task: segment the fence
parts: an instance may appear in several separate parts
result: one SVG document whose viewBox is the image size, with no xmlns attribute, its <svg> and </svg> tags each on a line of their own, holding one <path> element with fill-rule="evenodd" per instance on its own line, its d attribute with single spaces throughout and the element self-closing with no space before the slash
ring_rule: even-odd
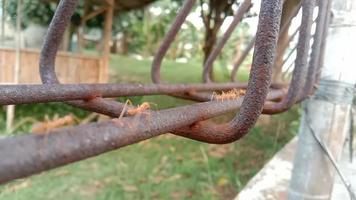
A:
<svg viewBox="0 0 356 200">
<path fill-rule="evenodd" d="M 63 83 L 106 83 L 108 80 L 107 66 L 104 65 L 103 58 L 99 57 L 82 55 L 65 52 L 59 52 L 56 58 L 56 74 L 58 75 L 58 79 Z M 20 84 L 37 84 L 42 83 L 38 71 L 38 65 L 40 56 L 40 52 L 37 50 L 21 49 L 20 58 L 20 77 L 19 75 Z M 4 48 L 0 48 L 0 83 L 12 83 L 14 75 L 14 67 L 16 54 L 14 49 Z"/>
</svg>

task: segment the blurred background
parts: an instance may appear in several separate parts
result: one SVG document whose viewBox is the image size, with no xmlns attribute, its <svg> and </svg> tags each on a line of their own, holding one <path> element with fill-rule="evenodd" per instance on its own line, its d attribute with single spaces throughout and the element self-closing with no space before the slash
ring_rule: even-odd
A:
<svg viewBox="0 0 356 200">
<path fill-rule="evenodd" d="M 299 124 L 300 108 L 296 106 L 288 112 L 274 116 L 262 116 L 253 130 L 242 140 L 232 144 L 219 146 L 200 143 L 186 139 L 166 135 L 83 161 L 8 184 L 0 187 L 0 199 L 169 199 L 232 199 L 275 153 L 287 143 L 297 132 Z M 150 74 L 152 59 L 183 3 L 179 0 L 115 0 L 112 17 L 108 16 L 106 1 L 88 0 L 81 0 L 67 30 L 61 46 L 60 60 L 56 67 L 64 70 L 56 72 L 63 83 L 87 83 L 104 82 L 121 83 L 151 83 Z M 5 67 L 0 69 L 0 84 L 14 83 L 15 76 L 11 71 L 19 57 L 21 69 L 18 75 L 18 83 L 40 83 L 38 72 L 38 55 L 49 24 L 58 4 L 58 0 L 2 0 L 0 12 L 1 20 L 0 65 Z M 164 81 L 171 83 L 200 83 L 204 63 L 218 40 L 226 30 L 241 3 L 241 0 L 202 0 L 197 2 L 193 10 L 189 15 L 163 62 L 161 73 Z M 30 132 L 43 132 L 60 127 L 104 120 L 108 118 L 59 103 L 30 105 L 17 105 L 9 123 L 9 108 L 3 107 L 0 111 L 0 137 L 24 134 Z M 216 61 L 213 76 L 216 82 L 228 82 L 233 67 L 256 33 L 260 1 L 256 0 L 242 22 L 236 29 Z M 293 68 L 295 39 L 285 47 L 287 53 L 281 55 L 276 59 L 274 83 L 288 83 Z M 151 109 L 162 109 L 192 103 L 188 101 L 166 96 L 121 97 L 116 100 L 123 102 L 130 100 L 135 106 L 149 101 L 154 105 Z M 247 81 L 252 58 L 252 51 L 239 68 L 237 79 L 242 82 Z M 300 1 L 296 0 L 287 0 L 284 9 L 282 24 L 291 14 Z M 300 21 L 300 14 L 289 24 L 290 28 L 283 42 L 287 42 Z M 214 120 L 225 121 L 235 115 L 232 113 Z M 16 53 L 21 53 L 17 58 Z"/>
</svg>

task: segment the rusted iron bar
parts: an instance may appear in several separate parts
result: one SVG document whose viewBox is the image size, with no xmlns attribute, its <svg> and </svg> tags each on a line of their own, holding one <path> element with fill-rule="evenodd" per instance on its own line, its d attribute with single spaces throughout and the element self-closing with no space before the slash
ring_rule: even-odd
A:
<svg viewBox="0 0 356 200">
<path fill-rule="evenodd" d="M 280 21 L 282 10 L 282 0 L 262 0 L 258 29 L 256 36 L 256 42 L 254 55 L 247 92 L 242 103 L 240 110 L 230 122 L 222 124 L 218 124 L 208 121 L 201 121 L 173 132 L 174 133 L 186 137 L 191 137 L 192 139 L 209 143 L 214 143 L 223 144 L 238 140 L 246 134 L 255 123 L 262 110 L 267 94 L 269 86 L 271 83 L 271 76 L 273 61 L 274 61 L 275 51 L 280 25 Z"/>
<path fill-rule="evenodd" d="M 193 122 L 208 119 L 237 109 L 242 104 L 242 98 L 234 100 L 218 101 L 213 101 L 159 111 L 148 111 L 137 116 L 111 120 L 110 121 L 54 130 L 43 136 L 31 134 L 0 140 L 0 184 L 19 178 L 23 178 L 34 174 L 88 158 L 94 156 L 151 138 L 191 124 Z M 270 92 L 270 98 L 281 96 L 281 92 Z M 195 136 L 189 135 L 188 139 Z"/>
<path fill-rule="evenodd" d="M 38 103 L 55 102 L 77 100 L 82 100 L 89 101 L 95 98 L 100 97 L 107 98 L 127 96 L 159 95 L 172 95 L 178 93 L 187 93 L 197 91 L 197 92 L 229 90 L 236 88 L 247 89 L 247 83 L 210 83 L 208 84 L 151 84 L 147 85 L 139 84 L 54 84 L 32 85 L 2 85 L 0 88 L 0 105 L 11 105 L 33 103 Z"/>
<path fill-rule="evenodd" d="M 173 42 L 181 27 L 185 21 L 190 12 L 194 5 L 195 1 L 196 0 L 186 0 L 183 6 L 179 12 L 176 18 L 165 37 L 162 42 L 158 50 L 155 55 L 152 63 L 151 72 L 151 76 L 153 83 L 157 84 L 161 83 L 160 71 L 163 60 L 169 48 Z M 202 95 L 195 92 L 189 92 L 188 94 L 186 93 L 178 93 L 172 96 L 184 99 L 202 102 L 208 100 L 203 93 L 203 95 Z"/>
<path fill-rule="evenodd" d="M 183 6 L 179 12 L 176 18 L 162 42 L 161 45 L 156 53 L 153 61 L 152 64 L 151 76 L 154 83 L 159 83 L 161 82 L 160 75 L 160 70 L 162 63 L 163 59 L 165 56 L 168 50 L 175 38 L 184 22 L 185 22 L 186 17 L 188 16 L 196 1 L 197 0 L 186 0 Z"/>
<path fill-rule="evenodd" d="M 252 79 L 253 84 L 250 83 L 247 92 L 247 97 L 260 104 L 256 105 L 250 102 L 243 104 L 241 109 L 247 114 L 254 113 L 259 113 L 254 110 L 262 109 L 265 100 L 267 95 L 269 84 L 270 86 L 270 76 L 268 74 L 268 62 L 273 60 L 272 52 L 275 45 L 271 44 L 266 48 L 264 44 L 260 44 L 260 48 L 261 53 L 256 57 L 256 63 L 259 64 L 263 62 L 261 66 L 265 66 L 266 67 L 253 68 L 251 75 L 250 82 Z M 102 109 L 111 109 L 108 111 L 113 112 L 108 114 L 116 114 L 121 113 L 124 106 L 118 103 L 117 104 L 109 102 L 110 105 L 104 100 L 100 98 L 94 98 L 93 100 L 71 103 L 73 105 L 87 109 L 89 104 L 91 110 L 97 110 L 102 113 Z M 273 31 L 279 30 L 279 19 L 271 19 L 275 13 L 271 12 L 270 14 L 265 14 L 267 19 L 261 18 L 261 21 L 268 19 L 273 22 L 273 20 L 278 20 L 278 29 L 273 29 L 275 28 L 274 24 L 269 26 L 260 25 L 260 33 L 262 38 L 267 36 L 266 42 L 273 40 L 274 32 Z M 47 82 L 57 83 L 54 70 L 54 62 L 53 57 L 45 57 L 44 60 L 50 64 L 49 71 L 41 76 L 50 80 Z M 237 124 L 243 130 L 244 134 L 246 134 L 250 127 L 253 126 L 258 116 L 253 114 L 249 116 L 239 115 L 240 119 L 250 122 L 246 125 L 243 121 L 241 125 Z M 64 24 L 64 21 L 59 18 L 61 14 L 57 14 L 51 23 L 50 30 L 51 30 L 45 39 L 50 40 L 55 34 L 54 30 Z M 74 2 L 63 0 L 58 8 L 57 12 L 60 13 L 66 12 L 73 15 L 73 10 L 68 9 L 67 6 Z M 251 97 L 256 94 L 261 95 L 259 98 Z M 188 135 L 187 138 L 193 138 L 193 135 Z M 270 3 L 264 3 L 268 5 Z M 271 7 L 268 9 L 272 9 Z M 54 82 L 51 80 L 55 80 Z"/>
<path fill-rule="evenodd" d="M 130 96 L 157 95 L 167 95 L 184 92 L 187 93 L 198 91 L 198 92 L 205 91 L 226 91 L 237 88 L 246 89 L 248 84 L 242 83 L 209 83 L 207 84 L 152 84 L 148 85 L 138 84 L 55 84 L 33 85 L 2 85 L 0 88 L 0 105 L 13 105 L 35 103 L 60 102 L 64 101 L 79 100 L 89 101 L 98 97 L 107 98 Z M 195 94 L 201 98 L 197 101 L 209 101 L 213 99 L 211 93 L 197 93 Z M 283 85 L 276 85 L 277 89 L 271 89 L 274 91 L 283 90 Z"/>
<path fill-rule="evenodd" d="M 316 30 L 315 30 L 313 46 L 312 45 L 312 50 L 309 63 L 308 75 L 306 81 L 304 89 L 304 98 L 312 94 L 317 74 L 318 69 L 320 64 L 320 59 L 319 61 L 321 50 L 321 48 L 323 40 L 324 28 L 326 25 L 326 21 L 328 13 L 328 2 L 326 1 L 319 1 L 318 5 L 319 9 L 317 20 Z"/>
<path fill-rule="evenodd" d="M 290 36 L 288 39 L 287 44 L 286 42 L 286 47 L 284 48 L 287 48 L 291 43 L 300 31 L 300 25 Z"/>
<path fill-rule="evenodd" d="M 76 8 L 78 0 L 63 0 L 60 1 L 55 14 L 51 22 L 47 33 L 45 38 L 43 47 L 41 51 L 40 58 L 40 74 L 43 84 L 59 84 L 58 78 L 55 73 L 55 61 L 56 55 L 65 31 Z M 124 107 L 124 105 L 112 100 L 107 100 L 97 97 L 87 101 L 75 101 L 65 102 L 76 107 L 106 115 L 113 117 L 118 117 Z"/>
<path fill-rule="evenodd" d="M 294 94 L 299 95 L 301 86 L 295 82 L 300 81 L 304 87 L 304 74 L 309 47 L 311 23 L 307 20 L 312 16 L 312 12 L 314 0 L 309 3 L 308 0 L 303 0 L 303 22 L 308 22 L 303 24 L 298 45 L 298 53 L 304 58 L 296 61 L 298 68 L 294 73 L 291 87 L 288 92 L 289 96 L 283 98 L 282 103 L 273 104 L 267 100 L 281 99 L 285 93 L 284 89 L 270 90 L 272 68 L 280 24 L 282 9 L 282 0 L 262 0 L 252 66 L 246 90 L 246 95 L 232 100 L 217 101 L 217 100 L 158 111 L 145 111 L 134 116 L 111 120 L 107 122 L 95 123 L 74 127 L 55 130 L 43 136 L 35 135 L 27 135 L 0 140 L 0 183 L 4 183 L 14 179 L 21 178 L 70 163 L 94 156 L 169 132 L 188 138 L 209 143 L 221 144 L 235 141 L 246 135 L 254 125 L 259 115 L 272 105 L 283 105 L 285 99 L 292 98 L 294 102 Z M 179 94 L 184 91 L 189 95 L 197 91 L 228 90 L 230 86 L 235 88 L 238 84 L 177 84 L 173 85 L 163 84 L 150 85 L 100 84 L 61 85 L 55 75 L 55 59 L 64 31 L 67 26 L 77 4 L 78 0 L 62 0 L 59 4 L 45 40 L 40 59 L 40 73 L 44 85 L 7 87 L 0 88 L 0 93 L 9 95 L 0 98 L 0 102 L 19 103 L 58 101 L 64 101 L 81 108 L 115 117 L 120 115 L 124 107 L 122 103 L 103 99 L 102 97 L 155 94 Z M 152 75 L 154 82 L 160 83 L 160 77 L 154 75 L 155 72 L 159 74 L 160 63 L 184 20 L 195 2 L 194 0 L 187 0 L 173 25 L 158 56 Z M 217 124 L 205 120 L 233 111 L 239 108 L 241 109 L 229 123 Z M 202 92 L 201 97 L 205 96 Z"/>
<path fill-rule="evenodd" d="M 212 82 L 212 80 L 210 80 L 210 73 L 212 69 L 213 71 L 213 64 L 221 52 L 226 43 L 231 36 L 233 32 L 240 23 L 242 21 L 243 17 L 248 11 L 251 7 L 252 5 L 251 0 L 245 0 L 239 7 L 233 19 L 233 20 L 226 31 L 222 37 L 215 46 L 212 51 L 209 55 L 205 63 L 204 62 L 203 77 L 203 81 L 206 82 Z"/>
<path fill-rule="evenodd" d="M 175 37 L 178 33 L 179 29 L 185 20 L 189 12 L 192 8 L 194 2 L 186 2 L 181 10 L 178 15 L 173 25 L 164 39 L 158 51 L 155 56 L 152 66 L 151 74 L 152 76 L 152 81 L 155 83 L 161 83 L 160 76 L 160 70 L 162 63 L 164 57 Z M 232 32 L 236 27 L 242 19 L 243 16 L 251 6 L 251 0 L 246 0 L 240 7 L 236 14 L 233 22 L 228 29 L 221 40 L 218 45 L 219 48 L 215 48 L 212 53 L 218 55 L 221 51 L 224 45 L 230 36 Z M 188 93 L 183 94 L 179 94 L 171 95 L 176 97 L 196 101 L 208 101 L 212 99 L 205 94 L 200 94 L 193 91 Z M 280 88 L 279 84 L 272 84 L 270 88 Z M 216 59 L 212 59 L 211 58 L 212 62 Z"/>
<path fill-rule="evenodd" d="M 284 66 L 293 54 L 297 49 L 298 45 L 295 45 L 290 51 L 287 56 L 284 60 L 282 65 Z M 300 27 L 298 27 L 295 31 L 290 37 L 288 40 L 288 44 L 292 43 L 291 42 L 298 33 L 299 33 Z M 290 70 L 294 64 L 295 63 L 291 63 L 287 68 L 283 74 L 282 77 L 284 78 L 282 78 L 284 81 L 287 74 Z M 313 23 L 315 23 L 314 20 Z"/>
<path fill-rule="evenodd" d="M 311 28 L 313 23 L 313 14 L 315 6 L 315 0 L 303 0 L 302 4 L 303 12 L 302 20 L 300 30 L 298 42 L 297 53 L 297 57 L 295 62 L 295 66 L 290 87 L 286 96 L 281 102 L 266 105 L 262 113 L 271 114 L 277 114 L 283 112 L 287 110 L 298 101 L 300 100 L 300 95 L 303 91 L 302 90 L 305 84 L 306 73 L 308 64 L 309 51 L 310 47 L 311 32 Z"/>
<path fill-rule="evenodd" d="M 331 19 L 331 2 L 330 0 L 326 0 L 327 2 L 327 7 L 325 20 L 325 24 L 323 32 L 322 39 L 321 47 L 319 59 L 317 71 L 315 83 L 319 83 L 321 72 L 321 70 L 324 66 L 324 60 L 326 45 L 326 39 L 328 35 L 328 29 Z M 314 88 L 315 89 L 316 85 Z"/>
<path fill-rule="evenodd" d="M 236 82 L 236 76 L 239 69 L 241 65 L 249 54 L 253 47 L 255 42 L 255 37 L 253 37 L 239 58 L 233 66 L 233 69 L 231 73 L 231 77 L 230 77 L 232 82 Z M 295 17 L 299 12 L 301 8 L 301 4 L 299 4 L 297 8 L 293 11 L 293 14 L 289 17 L 287 22 L 283 25 L 280 31 L 280 35 L 284 35 L 282 34 L 286 33 L 284 32 L 289 30 L 289 25 Z M 289 40 L 287 44 L 289 44 L 291 40 Z M 296 35 L 292 34 L 293 37 L 294 39 L 294 36 Z"/>
<path fill-rule="evenodd" d="M 295 62 L 291 62 L 293 63 L 290 63 L 286 70 L 283 72 L 282 76 L 282 80 L 285 80 L 283 81 L 288 80 L 286 79 L 292 76 L 289 74 L 289 73 L 292 68 L 295 64 Z"/>
<path fill-rule="evenodd" d="M 94 110 L 98 108 L 99 105 L 100 107 L 99 112 L 103 112 L 102 111 L 101 109 L 105 109 L 109 108 L 112 113 L 112 111 L 113 109 L 115 113 L 112 114 L 116 114 L 117 117 L 118 112 L 122 113 L 121 112 L 123 108 L 123 105 L 121 104 L 115 104 L 110 102 L 110 105 L 107 105 L 107 102 L 100 98 L 94 98 L 93 100 L 85 102 L 80 102 L 74 105 L 84 108 L 88 106 L 82 105 L 85 103 L 90 104 L 90 109 L 92 109 Z M 264 90 L 262 85 L 256 84 L 259 86 L 257 90 L 255 87 L 254 91 L 261 92 L 262 92 L 262 95 L 264 94 L 263 92 L 265 92 L 265 96 L 260 98 L 263 98 L 263 102 L 264 102 L 265 99 L 267 94 L 268 89 Z M 53 66 L 52 69 L 50 67 L 51 74 L 47 75 L 45 74 L 41 76 L 47 77 L 46 76 L 53 80 L 54 79 L 56 79 L 54 71 L 54 64 Z M 253 116 L 249 118 L 254 120 L 248 120 L 254 122 L 257 120 L 258 115 L 251 115 Z M 51 24 L 52 27 L 53 25 L 52 29 L 55 29 L 56 25 L 56 20 L 53 20 Z M 254 79 L 254 81 L 258 80 L 263 82 L 263 80 L 270 78 L 269 76 L 265 76 L 264 75 L 265 79 L 258 79 L 260 78 Z M 248 108 L 251 109 L 255 109 L 255 107 L 250 104 Z M 256 72 L 259 71 L 263 71 L 266 69 L 261 68 L 260 70 L 256 70 Z M 67 10 L 60 10 L 59 8 L 58 12 L 64 12 Z M 48 41 L 51 41 L 51 36 L 47 37 Z M 249 123 L 248 125 L 253 126 L 253 123 Z M 54 61 L 50 61 L 53 65 L 54 63 Z M 259 106 L 263 107 L 263 103 Z M 193 137 L 191 136 L 185 136 L 191 138 Z M 64 8 L 66 7 L 62 5 L 63 9 Z M 263 54 L 261 51 L 262 59 L 263 57 L 262 53 Z M 96 104 L 92 102 L 94 101 L 97 103 Z M 247 132 L 248 130 L 249 129 L 244 130 Z M 259 73 L 262 74 L 267 74 L 265 73 Z M 62 1 L 65 3 L 66 3 L 66 1 Z M 273 48 L 273 46 L 269 47 L 272 48 Z M 253 96 L 252 94 L 249 95 Z M 264 31 L 262 30 L 261 30 L 262 32 Z M 266 63 L 265 61 L 264 65 Z M 261 87 L 262 89 L 262 90 L 260 89 Z M 74 104 L 72 103 L 71 103 L 72 105 Z"/>
<path fill-rule="evenodd" d="M 297 49 L 297 45 L 293 47 L 288 54 L 284 60 L 282 65 L 284 66 L 287 62 Z M 288 71 L 288 70 L 289 69 L 285 70 Z"/>
<path fill-rule="evenodd" d="M 1 163 L 0 172 L 1 182 L 5 182 L 17 178 L 23 177 L 92 156 L 146 139 L 147 139 L 168 131 L 178 129 L 183 126 L 187 126 L 192 122 L 207 119 L 235 109 L 241 100 L 230 100 L 223 102 L 216 101 L 198 104 L 156 112 L 150 112 L 150 120 L 145 116 L 140 117 L 139 123 L 133 129 L 130 125 L 134 122 L 131 118 L 124 118 L 117 122 L 97 123 L 80 127 L 64 129 L 45 136 L 24 136 L 0 141 L 0 158 L 4 158 Z M 273 50 L 275 46 L 278 33 L 280 15 L 281 11 L 281 1 L 270 1 L 264 0 L 259 28 L 261 36 L 257 38 L 254 65 L 251 75 L 251 81 L 245 99 L 242 103 L 241 112 L 237 118 L 241 120 L 236 125 L 242 129 L 236 129 L 245 132 L 254 124 L 259 114 L 258 110 L 261 110 L 266 97 L 270 82 L 270 75 L 273 58 Z M 228 138 L 225 142 L 232 139 Z M 240 134 L 237 138 L 241 138 Z"/>
<path fill-rule="evenodd" d="M 233 69 L 231 73 L 231 81 L 234 82 L 236 81 L 236 76 L 238 71 L 240 67 L 247 57 L 254 46 L 256 37 L 253 37 L 239 58 L 233 66 Z"/>
</svg>

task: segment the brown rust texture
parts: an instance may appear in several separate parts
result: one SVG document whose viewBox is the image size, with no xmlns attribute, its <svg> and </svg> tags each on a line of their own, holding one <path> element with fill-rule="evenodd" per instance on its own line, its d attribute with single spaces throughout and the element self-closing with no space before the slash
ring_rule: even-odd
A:
<svg viewBox="0 0 356 200">
<path fill-rule="evenodd" d="M 309 69 L 308 81 L 306 81 L 307 60 L 312 20 L 311 16 L 315 1 L 304 1 L 303 6 L 304 11 L 297 51 L 301 58 L 297 59 L 292 81 L 287 94 L 285 85 L 271 85 L 271 78 L 272 68 L 279 31 L 283 0 L 262 0 L 257 34 L 250 46 L 255 48 L 252 66 L 248 83 L 165 84 L 161 83 L 159 73 L 162 61 L 169 47 L 195 3 L 195 0 L 186 0 L 171 28 L 156 55 L 152 66 L 152 78 L 155 84 L 60 84 L 55 73 L 55 61 L 58 48 L 70 19 L 75 10 L 78 0 L 61 0 L 49 28 L 42 51 L 40 59 L 40 74 L 44 85 L 8 85 L 0 86 L 0 105 L 54 102 L 63 102 L 87 110 L 110 116 L 115 118 L 121 116 L 126 105 L 116 101 L 103 99 L 122 96 L 157 95 L 172 95 L 206 102 L 157 111 L 149 110 L 147 104 L 136 107 L 127 107 L 131 114 L 122 116 L 119 120 L 111 120 L 103 122 L 64 128 L 52 131 L 45 135 L 35 135 L 31 134 L 9 138 L 0 141 L 0 184 L 81 160 L 148 139 L 170 132 L 174 134 L 203 142 L 221 144 L 233 142 L 241 138 L 249 132 L 262 112 L 274 111 L 270 113 L 280 112 L 281 107 L 285 110 L 302 98 L 301 88 L 308 87 L 310 82 L 313 86 L 316 80 L 317 68 L 314 63 L 323 55 L 319 52 L 325 38 L 325 27 L 327 23 L 318 23 L 323 34 L 315 37 L 320 39 L 313 49 L 314 58 Z M 214 61 L 235 28 L 242 19 L 243 14 L 250 8 L 251 0 L 246 0 L 241 6 L 235 16 L 235 20 L 216 48 L 210 60 Z M 240 109 L 229 123 L 217 124 L 207 120 Z M 230 95 L 229 97 L 216 100 L 211 99 L 213 92 Z M 236 94 L 230 91 L 237 91 L 243 89 L 243 93 Z M 147 111 L 149 115 L 141 114 Z"/>
</svg>

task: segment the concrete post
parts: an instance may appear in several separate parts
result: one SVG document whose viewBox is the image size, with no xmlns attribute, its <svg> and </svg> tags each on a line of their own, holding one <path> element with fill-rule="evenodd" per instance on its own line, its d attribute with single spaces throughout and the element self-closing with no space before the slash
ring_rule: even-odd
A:
<svg viewBox="0 0 356 200">
<path fill-rule="evenodd" d="M 333 0 L 331 6 L 332 16 L 325 51 L 325 59 L 320 84 L 314 96 L 303 103 L 303 113 L 299 133 L 299 138 L 288 196 L 289 200 L 315 200 L 330 199 L 336 171 L 316 140 L 311 133 L 314 132 L 323 142 L 329 149 L 336 160 L 340 157 L 349 127 L 350 117 L 349 113 L 352 102 L 353 92 L 356 79 L 356 9 L 356 0 Z"/>
</svg>

